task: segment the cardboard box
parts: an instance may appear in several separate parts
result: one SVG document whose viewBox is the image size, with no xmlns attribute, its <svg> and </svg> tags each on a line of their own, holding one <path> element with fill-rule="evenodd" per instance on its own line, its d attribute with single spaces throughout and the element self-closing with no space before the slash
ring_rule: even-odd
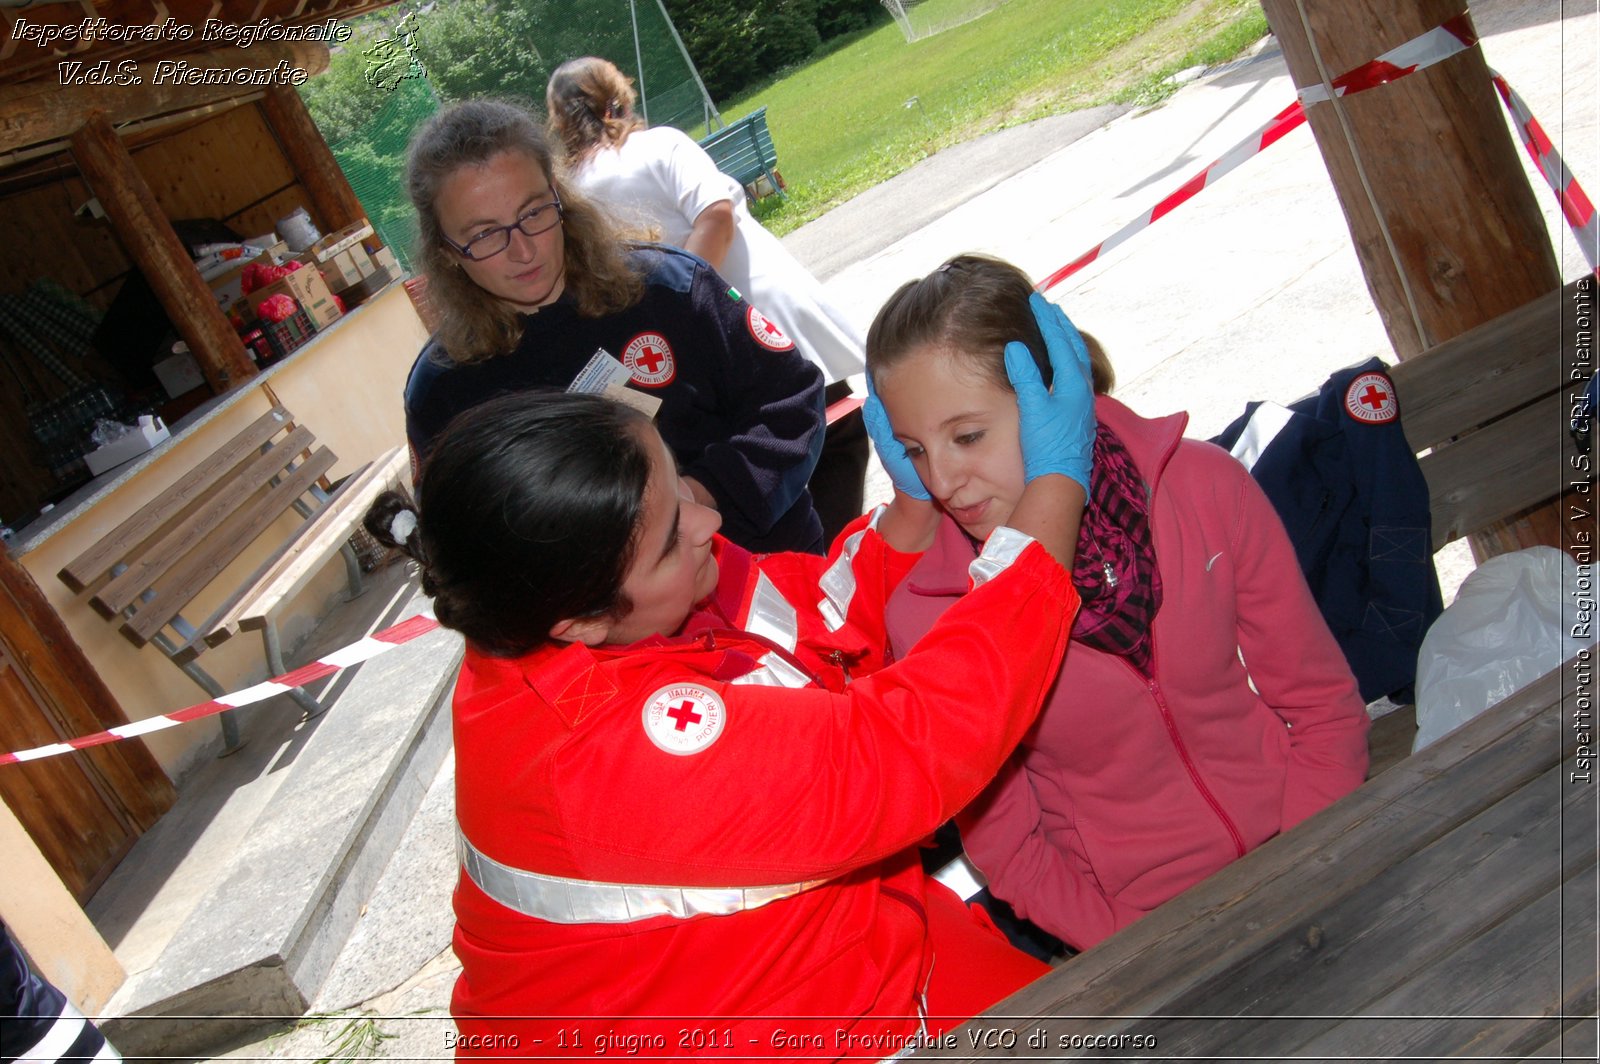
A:
<svg viewBox="0 0 1600 1064">
<path fill-rule="evenodd" d="M 356 284 L 361 280 L 362 275 L 350 252 L 342 252 L 320 265 L 324 279 L 332 291 L 339 292 Z"/>
<path fill-rule="evenodd" d="M 317 328 L 324 328 L 340 317 L 340 312 L 333 302 L 331 290 L 316 266 L 306 266 L 262 288 L 258 289 L 246 296 L 252 316 L 258 317 L 257 309 L 264 300 L 275 294 L 287 294 L 299 304 Z"/>
<path fill-rule="evenodd" d="M 146 452 L 170 437 L 170 432 L 158 417 L 143 415 L 131 432 L 108 444 L 86 454 L 84 459 L 92 475 L 97 476 Z"/>
<path fill-rule="evenodd" d="M 379 268 L 364 248 L 357 247 L 346 253 L 351 255 L 360 273 L 362 279 L 369 277 Z"/>
<path fill-rule="evenodd" d="M 194 355 L 186 350 L 181 352 L 177 352 L 155 363 L 152 368 L 169 397 L 175 398 L 203 385 L 206 379 Z"/>
<path fill-rule="evenodd" d="M 310 251 L 315 261 L 319 263 L 325 262 L 342 252 L 356 246 L 364 239 L 374 235 L 374 230 L 366 218 L 360 221 L 322 238 L 311 246 Z"/>
<path fill-rule="evenodd" d="M 397 260 L 392 250 L 386 247 L 382 247 L 371 253 L 371 258 L 377 268 L 387 270 L 392 274 L 399 272 Z"/>
</svg>

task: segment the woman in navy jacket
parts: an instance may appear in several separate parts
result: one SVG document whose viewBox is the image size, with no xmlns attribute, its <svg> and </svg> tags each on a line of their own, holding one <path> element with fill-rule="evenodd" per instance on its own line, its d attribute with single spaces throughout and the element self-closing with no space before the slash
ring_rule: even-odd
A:
<svg viewBox="0 0 1600 1064">
<path fill-rule="evenodd" d="M 821 527 L 806 486 L 823 444 L 823 378 L 786 337 L 696 257 L 662 246 L 628 244 L 605 216 L 567 184 L 542 127 L 521 107 L 494 101 L 470 101 L 442 110 L 415 134 L 408 157 L 408 191 L 417 210 L 429 304 L 439 312 L 439 327 L 414 364 L 405 392 L 407 436 L 418 461 L 451 417 L 497 395 L 541 386 L 610 393 L 652 413 L 696 500 L 721 511 L 724 535 L 750 550 L 822 550 Z"/>
</svg>

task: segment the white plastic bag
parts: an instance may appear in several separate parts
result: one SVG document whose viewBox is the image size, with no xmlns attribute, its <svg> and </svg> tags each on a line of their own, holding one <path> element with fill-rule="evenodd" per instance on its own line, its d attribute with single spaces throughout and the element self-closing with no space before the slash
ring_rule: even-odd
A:
<svg viewBox="0 0 1600 1064">
<path fill-rule="evenodd" d="M 1428 630 L 1420 647 L 1416 688 L 1417 733 L 1413 746 L 1413 754 L 1569 659 L 1593 639 L 1574 638 L 1562 614 L 1580 580 L 1577 564 L 1569 555 L 1553 547 L 1543 546 L 1490 558 L 1466 578 L 1455 599 Z"/>
</svg>

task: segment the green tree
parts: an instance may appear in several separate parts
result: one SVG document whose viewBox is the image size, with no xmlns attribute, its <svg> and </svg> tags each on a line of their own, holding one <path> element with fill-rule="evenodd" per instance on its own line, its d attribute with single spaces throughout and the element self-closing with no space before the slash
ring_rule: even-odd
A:
<svg viewBox="0 0 1600 1064">
<path fill-rule="evenodd" d="M 555 21 L 545 0 L 452 0 L 429 7 L 421 17 L 417 48 L 425 64 L 429 81 L 442 102 L 489 95 L 535 104 L 541 113 L 545 87 L 554 64 L 548 61 L 549 28 Z"/>
<path fill-rule="evenodd" d="M 367 83 L 365 50 L 381 39 L 391 36 L 399 15 L 386 11 L 349 20 L 348 25 L 352 32 L 351 40 L 333 49 L 328 70 L 306 82 L 299 91 L 323 137 L 332 146 L 358 135 L 384 105 L 384 94 Z"/>
<path fill-rule="evenodd" d="M 769 0 L 758 15 L 753 40 L 758 64 L 764 77 L 770 77 L 782 69 L 806 59 L 819 47 L 821 40 L 817 27 L 817 0 Z"/>
<path fill-rule="evenodd" d="M 666 0 L 666 7 L 713 99 L 725 99 L 753 83 L 776 76 L 781 70 L 812 56 L 821 42 L 839 34 L 856 31 L 885 15 L 878 0 Z"/>
</svg>

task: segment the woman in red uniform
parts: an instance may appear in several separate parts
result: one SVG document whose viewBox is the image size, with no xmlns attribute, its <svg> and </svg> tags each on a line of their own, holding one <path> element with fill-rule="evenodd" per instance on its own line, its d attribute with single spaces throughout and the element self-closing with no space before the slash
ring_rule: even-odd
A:
<svg viewBox="0 0 1600 1064">
<path fill-rule="evenodd" d="M 1031 721 L 1056 671 L 1076 603 L 1068 576 L 1094 431 L 1088 370 L 1065 352 L 1050 394 L 1029 362 L 1018 391 L 1029 480 L 1008 527 L 997 529 L 972 567 L 973 591 L 895 664 L 885 665 L 882 609 L 887 593 L 931 535 L 938 513 L 904 494 L 844 532 L 827 559 L 797 554 L 753 556 L 717 536 L 718 514 L 692 500 L 659 433 L 637 412 L 595 396 L 527 392 L 486 403 L 450 426 L 428 458 L 416 511 L 387 496 L 367 519 L 370 529 L 418 559 L 439 620 L 468 639 L 454 704 L 460 854 L 455 950 L 464 967 L 453 998 L 458 1056 L 623 1053 L 883 1058 L 932 1039 L 1045 971 L 922 871 L 913 845 L 982 790 Z M 897 485 L 917 490 L 909 464 L 879 416 L 876 430 Z"/>
</svg>

